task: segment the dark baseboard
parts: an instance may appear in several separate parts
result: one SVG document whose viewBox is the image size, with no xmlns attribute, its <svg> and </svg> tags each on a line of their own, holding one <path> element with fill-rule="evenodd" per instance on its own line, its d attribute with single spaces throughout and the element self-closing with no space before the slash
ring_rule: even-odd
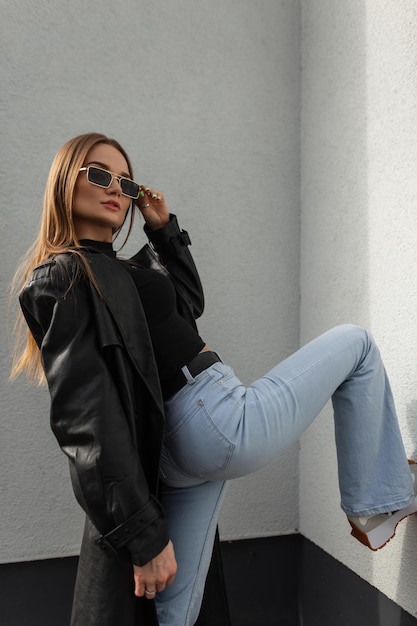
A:
<svg viewBox="0 0 417 626">
<path fill-rule="evenodd" d="M 417 619 L 404 611 L 387 597 L 315 545 L 298 535 L 228 542 L 221 543 L 222 556 L 231 616 L 232 626 L 417 626 Z M 77 562 L 77 557 L 0 565 L 0 624 L 7 626 L 68 626 Z"/>
<path fill-rule="evenodd" d="M 55 559 L 0 565 L 0 624 L 7 626 L 69 626 L 73 591 L 78 560 L 77 556 L 59 559 Z"/>
<path fill-rule="evenodd" d="M 298 535 L 285 536 L 228 542 L 222 542 L 223 565 L 232 626 L 298 626 L 298 598 L 300 551 L 303 539 Z"/>
<path fill-rule="evenodd" d="M 311 542 L 298 535 L 222 543 L 223 561 L 232 622 L 233 626 L 417 626 L 417 619 L 408 613 L 367 582 Z"/>
<path fill-rule="evenodd" d="M 300 584 L 299 584 L 301 616 L 298 626 L 417 626 L 417 619 L 405 611 L 398 605 L 363 579 L 312 543 L 304 539 L 302 546 L 300 565 Z"/>
</svg>

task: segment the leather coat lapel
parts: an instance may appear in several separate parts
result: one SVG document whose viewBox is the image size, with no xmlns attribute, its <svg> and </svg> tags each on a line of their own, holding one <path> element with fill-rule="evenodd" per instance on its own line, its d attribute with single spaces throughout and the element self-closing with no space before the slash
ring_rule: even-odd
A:
<svg viewBox="0 0 417 626">
<path fill-rule="evenodd" d="M 154 398 L 161 412 L 164 412 L 163 403 L 158 374 L 148 328 L 142 306 L 136 287 L 128 273 L 114 260 L 101 254 L 92 253 L 88 255 L 92 270 L 98 282 L 101 292 L 101 297 L 91 285 L 92 298 L 99 340 L 102 346 L 123 345 L 126 349 L 133 364 Z M 107 306 L 103 306 L 103 297 L 105 301 Z"/>
</svg>

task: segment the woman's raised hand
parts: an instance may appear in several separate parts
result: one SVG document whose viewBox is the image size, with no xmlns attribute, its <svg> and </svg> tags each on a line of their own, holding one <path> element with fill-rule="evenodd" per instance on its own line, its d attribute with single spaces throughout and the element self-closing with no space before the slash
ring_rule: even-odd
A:
<svg viewBox="0 0 417 626">
<path fill-rule="evenodd" d="M 163 193 L 148 187 L 140 186 L 140 193 L 136 203 L 144 218 L 147 224 L 151 230 L 156 230 L 166 225 L 170 219 L 169 210 Z"/>
</svg>

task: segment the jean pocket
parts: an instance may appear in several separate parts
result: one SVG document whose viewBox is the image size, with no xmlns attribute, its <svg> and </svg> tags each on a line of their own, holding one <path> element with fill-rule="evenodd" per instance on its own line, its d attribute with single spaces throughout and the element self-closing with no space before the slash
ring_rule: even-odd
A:
<svg viewBox="0 0 417 626">
<path fill-rule="evenodd" d="M 192 408 L 176 425 L 172 430 L 166 433 L 165 442 L 166 447 L 172 459 L 182 471 L 194 477 L 206 479 L 221 478 L 219 472 L 227 468 L 235 446 L 219 428 L 205 407 L 204 402 L 200 398 Z"/>
</svg>

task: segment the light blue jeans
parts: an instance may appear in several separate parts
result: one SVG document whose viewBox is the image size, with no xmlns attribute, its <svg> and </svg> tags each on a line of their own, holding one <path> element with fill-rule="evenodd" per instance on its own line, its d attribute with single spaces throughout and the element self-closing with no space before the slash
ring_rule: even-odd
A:
<svg viewBox="0 0 417 626">
<path fill-rule="evenodd" d="M 242 476 L 262 468 L 293 444 L 313 421 L 330 398 L 333 402 L 341 505 L 346 514 L 357 516 L 387 512 L 408 506 L 414 499 L 412 480 L 399 428 L 390 386 L 378 349 L 369 333 L 363 329 L 352 325 L 344 325 L 335 328 L 306 345 L 247 388 L 243 386 L 230 367 L 222 363 L 216 363 L 194 378 L 189 376 L 189 383 L 166 402 L 166 431 L 161 461 L 163 481 L 161 499 L 167 515 L 178 564 L 178 571 L 174 584 L 156 597 L 160 626 L 192 626 L 198 617 L 219 514 L 227 480 Z"/>
</svg>

